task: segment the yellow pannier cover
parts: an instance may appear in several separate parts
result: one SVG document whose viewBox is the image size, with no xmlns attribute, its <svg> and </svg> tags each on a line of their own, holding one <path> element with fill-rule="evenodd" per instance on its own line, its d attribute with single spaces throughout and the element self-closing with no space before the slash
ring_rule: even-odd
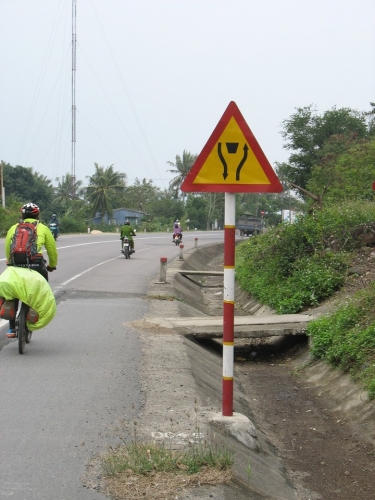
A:
<svg viewBox="0 0 375 500">
<path fill-rule="evenodd" d="M 34 324 L 28 322 L 27 327 L 32 331 L 45 327 L 53 318 L 56 312 L 56 301 L 49 283 L 37 272 L 28 268 L 24 268 L 8 266 L 0 276 L 0 296 L 8 300 L 17 298 L 31 307 L 38 313 L 39 317 L 38 321 Z"/>
</svg>

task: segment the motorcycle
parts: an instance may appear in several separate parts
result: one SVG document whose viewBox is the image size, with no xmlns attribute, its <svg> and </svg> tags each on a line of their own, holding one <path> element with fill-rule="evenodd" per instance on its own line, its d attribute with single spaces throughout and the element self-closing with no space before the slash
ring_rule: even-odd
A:
<svg viewBox="0 0 375 500">
<path fill-rule="evenodd" d="M 122 240 L 122 248 L 121 253 L 123 253 L 125 258 L 125 259 L 129 259 L 131 254 L 134 253 L 132 249 L 131 248 L 129 239 L 126 237 L 125 236 Z"/>
<path fill-rule="evenodd" d="M 174 242 L 176 246 L 180 245 L 182 239 L 181 234 L 176 233 L 178 234 L 173 234 L 173 244 Z"/>
<path fill-rule="evenodd" d="M 55 240 L 57 240 L 58 234 L 58 227 L 56 223 L 50 223 L 49 226 L 49 228 Z"/>
</svg>

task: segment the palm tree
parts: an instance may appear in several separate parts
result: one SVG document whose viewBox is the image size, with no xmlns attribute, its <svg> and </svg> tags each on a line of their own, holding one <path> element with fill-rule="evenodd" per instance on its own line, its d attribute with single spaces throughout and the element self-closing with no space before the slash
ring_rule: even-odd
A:
<svg viewBox="0 0 375 500">
<path fill-rule="evenodd" d="M 73 181 L 73 176 L 68 172 L 64 177 L 63 175 L 60 182 L 60 178 L 55 178 L 58 183 L 57 187 L 55 189 L 55 196 L 62 206 L 66 206 L 72 199 L 78 196 L 82 193 L 82 181 L 78 180 Z"/>
<path fill-rule="evenodd" d="M 184 150 L 182 155 L 182 159 L 179 155 L 176 155 L 175 163 L 168 161 L 167 164 L 174 168 L 166 171 L 178 174 L 170 181 L 169 185 L 171 189 L 175 190 L 176 198 L 178 198 L 178 192 L 182 183 L 191 169 L 198 156 Z M 182 194 L 183 202 L 185 198 L 185 193 Z"/>
<path fill-rule="evenodd" d="M 111 199 L 113 194 L 117 191 L 125 190 L 126 184 L 126 174 L 114 171 L 113 164 L 105 168 L 95 163 L 95 173 L 91 176 L 86 176 L 89 180 L 89 184 L 86 191 L 87 200 L 91 202 L 93 206 L 92 212 L 94 216 L 98 212 L 104 213 L 107 212 L 109 217 L 112 215 L 112 206 Z"/>
</svg>

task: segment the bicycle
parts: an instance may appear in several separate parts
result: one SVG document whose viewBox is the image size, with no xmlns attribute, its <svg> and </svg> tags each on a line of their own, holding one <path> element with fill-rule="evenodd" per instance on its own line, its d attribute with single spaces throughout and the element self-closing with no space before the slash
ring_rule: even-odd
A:
<svg viewBox="0 0 375 500">
<path fill-rule="evenodd" d="M 27 304 L 20 301 L 20 306 L 16 318 L 15 327 L 16 335 L 18 339 L 18 346 L 19 354 L 23 354 L 25 349 L 25 344 L 30 343 L 32 335 L 32 331 L 30 331 L 27 327 L 26 319 L 29 308 Z"/>
</svg>

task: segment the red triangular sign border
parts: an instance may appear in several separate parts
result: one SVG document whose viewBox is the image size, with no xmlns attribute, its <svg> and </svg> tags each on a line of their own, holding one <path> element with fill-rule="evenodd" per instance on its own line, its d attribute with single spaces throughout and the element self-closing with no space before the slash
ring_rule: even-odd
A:
<svg viewBox="0 0 375 500">
<path fill-rule="evenodd" d="M 240 192 L 269 193 L 278 193 L 284 190 L 272 167 L 263 152 L 241 113 L 235 102 L 231 101 L 225 111 L 219 122 L 202 150 L 193 166 L 187 175 L 180 188 L 184 192 Z M 232 117 L 235 119 L 244 136 L 268 179 L 271 184 L 193 184 L 196 178 L 211 152 L 216 145 L 218 141 Z"/>
</svg>

